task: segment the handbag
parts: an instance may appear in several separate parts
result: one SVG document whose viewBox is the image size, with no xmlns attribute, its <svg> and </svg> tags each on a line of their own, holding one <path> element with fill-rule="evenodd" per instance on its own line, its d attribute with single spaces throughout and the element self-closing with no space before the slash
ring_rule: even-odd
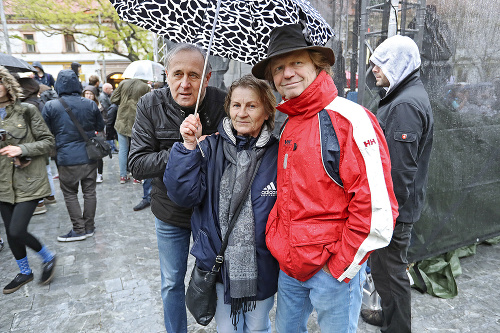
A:
<svg viewBox="0 0 500 333">
<path fill-rule="evenodd" d="M 101 159 L 106 156 L 112 157 L 111 150 L 111 146 L 107 143 L 103 137 L 99 136 L 89 137 L 87 135 L 67 104 L 61 97 L 59 100 L 63 106 L 80 133 L 86 143 L 86 150 L 89 160 L 97 160 Z"/>
<path fill-rule="evenodd" d="M 229 225 L 220 249 L 216 257 L 214 265 L 210 271 L 206 271 L 199 268 L 195 263 L 187 289 L 185 299 L 186 307 L 199 325 L 206 326 L 209 324 L 215 315 L 217 299 L 215 283 L 221 267 L 224 261 L 224 253 L 228 243 L 228 238 L 234 227 L 236 220 L 241 210 L 245 200 L 241 200 Z M 250 184 L 252 184 L 258 169 L 262 160 L 259 160 L 254 171 Z M 243 198 L 247 197 L 252 185 L 249 185 Z"/>
</svg>

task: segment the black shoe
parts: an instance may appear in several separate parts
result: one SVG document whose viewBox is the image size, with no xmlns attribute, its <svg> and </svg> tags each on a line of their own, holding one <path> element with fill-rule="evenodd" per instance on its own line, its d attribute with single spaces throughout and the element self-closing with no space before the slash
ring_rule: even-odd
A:
<svg viewBox="0 0 500 333">
<path fill-rule="evenodd" d="M 382 327 L 383 325 L 383 317 L 382 310 L 381 310 L 362 309 L 361 312 L 361 316 L 364 321 L 369 324 L 375 326 Z"/>
<path fill-rule="evenodd" d="M 9 294 L 14 292 L 21 288 L 23 285 L 33 280 L 34 275 L 31 273 L 27 275 L 25 274 L 20 273 L 16 275 L 16 276 L 8 285 L 4 287 L 3 292 L 3 294 Z"/>
<path fill-rule="evenodd" d="M 54 276 L 55 272 L 56 260 L 56 256 L 54 256 L 53 259 L 48 262 L 42 264 L 42 276 L 40 280 L 40 284 L 45 285 L 50 283 Z"/>
<path fill-rule="evenodd" d="M 138 205 L 133 208 L 134 211 L 139 211 L 149 206 L 150 206 L 150 202 L 145 199 L 143 199 Z"/>
</svg>

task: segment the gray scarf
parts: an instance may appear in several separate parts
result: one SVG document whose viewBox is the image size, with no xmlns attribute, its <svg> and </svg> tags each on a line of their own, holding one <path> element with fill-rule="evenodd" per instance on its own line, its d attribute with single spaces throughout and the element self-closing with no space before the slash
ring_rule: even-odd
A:
<svg viewBox="0 0 500 333">
<path fill-rule="evenodd" d="M 232 142 L 223 141 L 224 154 L 229 163 L 221 178 L 219 198 L 219 222 L 223 239 L 239 204 L 243 201 L 243 205 L 239 214 L 236 218 L 236 222 L 234 228 L 229 236 L 227 248 L 224 255 L 225 261 L 224 269 L 228 271 L 231 300 L 231 316 L 235 326 L 238 321 L 239 313 L 254 310 L 257 292 L 257 265 L 255 243 L 255 224 L 251 199 L 251 192 L 245 197 L 246 191 L 252 184 L 254 174 L 259 165 L 265 151 L 262 147 L 270 140 L 270 132 L 265 124 L 258 140 L 254 146 L 246 150 L 237 151 L 236 140 L 231 129 L 230 119 L 226 118 L 224 122 L 224 129 Z"/>
</svg>

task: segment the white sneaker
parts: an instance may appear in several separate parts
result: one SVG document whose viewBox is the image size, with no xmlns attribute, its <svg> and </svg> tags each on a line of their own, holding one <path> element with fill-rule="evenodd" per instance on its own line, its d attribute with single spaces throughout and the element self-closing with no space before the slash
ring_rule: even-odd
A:
<svg viewBox="0 0 500 333">
<path fill-rule="evenodd" d="M 102 183 L 103 182 L 103 178 L 102 174 L 97 174 L 96 182 L 98 183 Z"/>
</svg>

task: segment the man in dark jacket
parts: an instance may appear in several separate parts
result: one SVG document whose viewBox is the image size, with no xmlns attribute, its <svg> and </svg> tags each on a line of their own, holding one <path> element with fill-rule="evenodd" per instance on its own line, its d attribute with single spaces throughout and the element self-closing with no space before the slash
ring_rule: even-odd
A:
<svg viewBox="0 0 500 333">
<path fill-rule="evenodd" d="M 114 115 L 115 119 L 112 122 L 112 126 L 108 126 L 108 121 L 107 117 L 111 104 L 110 98 L 113 91 L 113 86 L 109 83 L 105 83 L 102 87 L 102 91 L 98 98 L 100 105 L 101 103 L 103 117 L 106 123 L 106 140 L 110 145 L 112 149 L 112 153 L 117 153 L 118 151 L 115 145 L 114 138 L 117 137 L 116 131 L 114 128 L 114 123 L 116 119 L 116 109 Z"/>
<path fill-rule="evenodd" d="M 218 124 L 225 114 L 223 107 L 225 93 L 217 88 L 207 87 L 211 74 L 210 68 L 207 69 L 207 75 L 202 77 L 205 53 L 194 45 L 180 44 L 167 54 L 167 79 L 168 87 L 155 90 L 143 96 L 137 105 L 136 119 L 132 129 L 131 145 L 129 157 L 129 166 L 134 178 L 140 179 L 153 178 L 151 197 L 151 209 L 156 218 L 155 221 L 159 252 L 162 284 L 161 293 L 163 301 L 165 326 L 168 333 L 187 333 L 187 319 L 184 301 L 185 293 L 184 283 L 190 239 L 190 221 L 192 210 L 180 207 L 170 200 L 162 180 L 172 145 L 182 141 L 179 129 L 182 122 L 188 115 L 194 113 L 200 85 L 202 85 L 199 112 L 204 135 L 216 133 Z"/>
<path fill-rule="evenodd" d="M 96 104 L 91 100 L 81 97 L 81 85 L 74 71 L 70 70 L 62 70 L 58 76 L 55 88 L 60 97 L 58 100 L 53 100 L 46 103 L 42 112 L 43 117 L 56 139 L 57 161 L 60 185 L 73 227 L 69 233 L 58 237 L 58 241 L 64 242 L 82 240 L 93 236 L 95 228 L 94 221 L 96 206 L 96 191 L 97 161 L 89 159 L 86 150 L 86 143 L 61 102 L 60 98 L 64 100 L 86 133 L 90 137 L 95 136 L 95 131 L 104 131 L 104 122 Z M 81 183 L 84 200 L 84 206 L 83 215 L 78 198 L 78 188 Z"/>
<path fill-rule="evenodd" d="M 413 223 L 419 220 L 423 206 L 429 162 L 433 138 L 433 116 L 429 99 L 420 78 L 419 72 L 421 61 L 418 47 L 411 38 L 397 35 L 386 40 L 378 46 L 370 59 L 372 64 L 377 86 L 384 87 L 386 94 L 380 101 L 377 118 L 384 132 L 389 149 L 394 190 L 399 207 L 399 213 L 391 242 L 386 248 L 376 250 L 370 258 L 370 265 L 375 287 L 381 298 L 382 311 L 376 311 L 365 309 L 361 313 L 364 320 L 368 323 L 382 327 L 381 332 L 411 333 L 411 296 L 409 279 L 406 272 L 407 264 L 407 255 Z"/>
<path fill-rule="evenodd" d="M 40 62 L 34 60 L 33 65 L 33 66 L 37 71 L 34 76 L 33 78 L 40 84 L 44 84 L 50 87 L 50 88 L 54 88 L 55 81 L 52 75 L 48 73 L 45 73 L 43 67 Z"/>
</svg>

